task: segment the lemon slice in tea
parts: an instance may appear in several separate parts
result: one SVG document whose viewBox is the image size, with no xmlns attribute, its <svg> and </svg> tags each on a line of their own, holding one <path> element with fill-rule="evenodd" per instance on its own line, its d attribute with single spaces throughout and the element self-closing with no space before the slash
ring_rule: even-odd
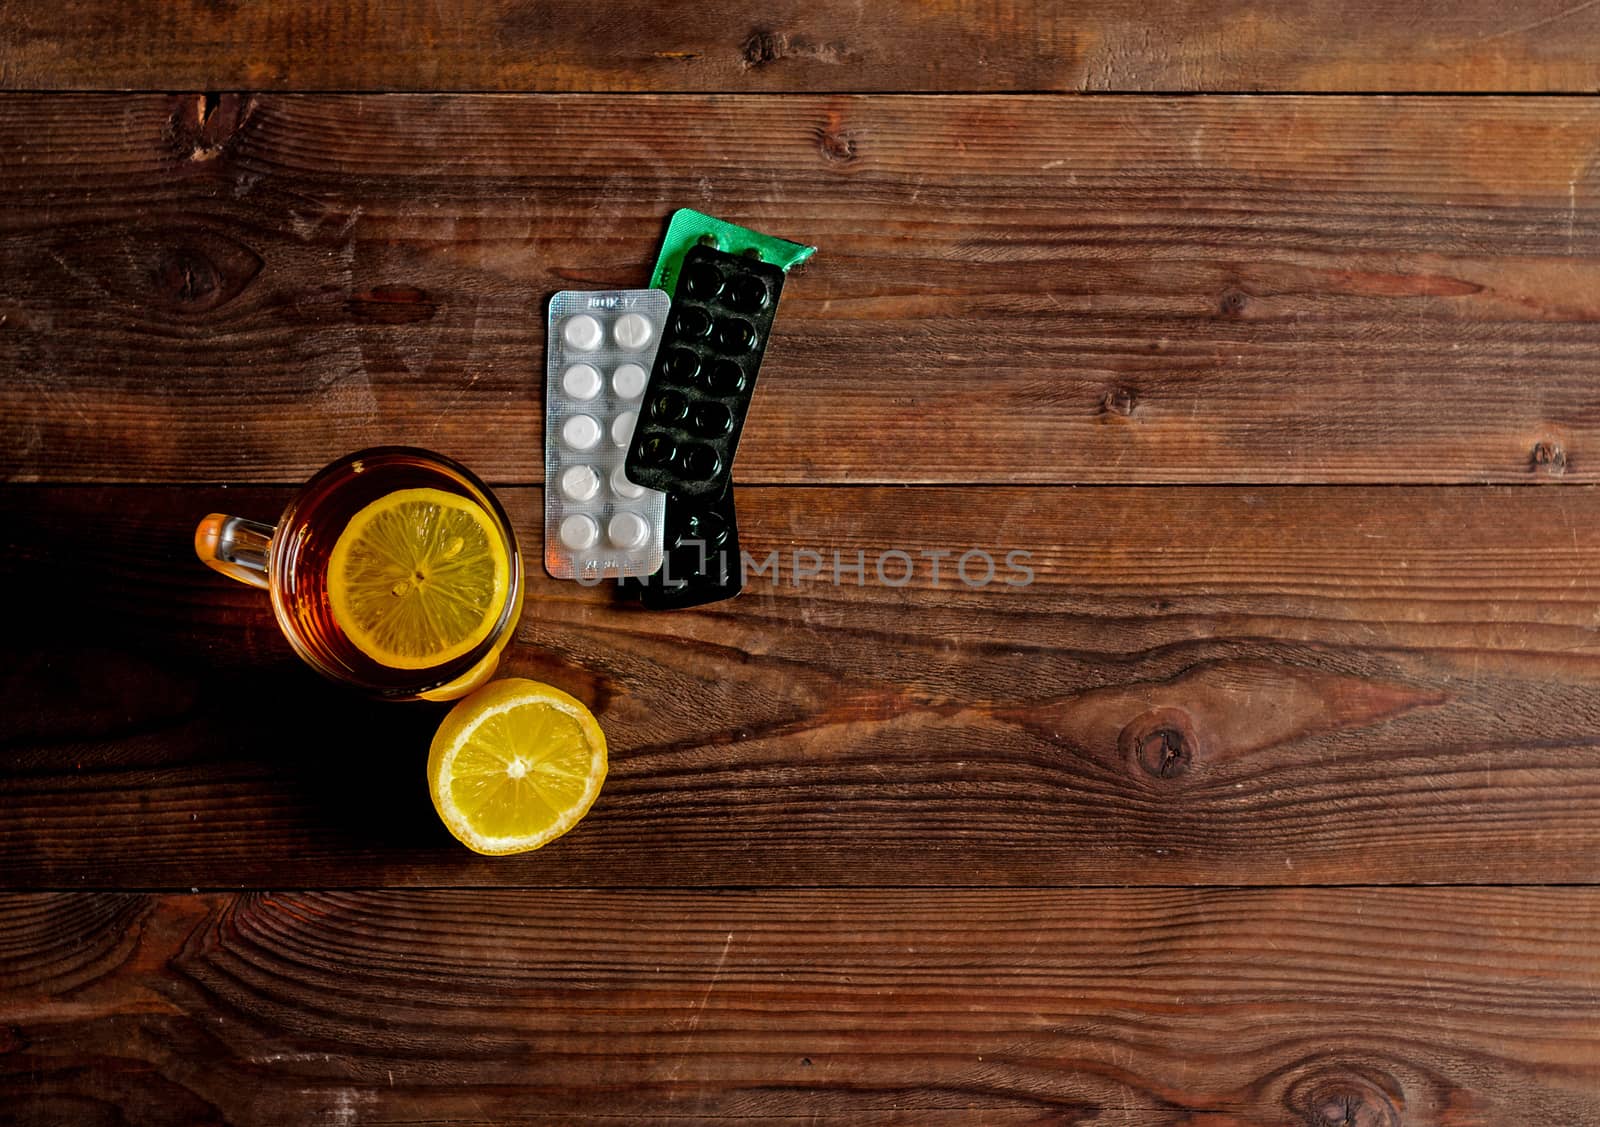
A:
<svg viewBox="0 0 1600 1127">
<path fill-rule="evenodd" d="M 397 490 L 372 501 L 352 517 L 333 546 L 326 580 L 332 613 L 338 626 L 362 653 L 384 666 L 402 669 L 430 669 L 468 653 L 489 636 L 504 606 L 509 586 L 509 563 L 505 545 L 489 514 L 471 499 L 429 487 Z"/>
<path fill-rule="evenodd" d="M 523 852 L 541 847 L 571 829 L 592 807 L 607 774 L 606 741 L 596 719 L 582 703 L 551 685 L 515 678 L 495 681 L 460 701 L 446 716 L 432 742 L 428 766 L 430 792 L 437 812 L 454 837 L 478 853 L 496 855 Z"/>
</svg>

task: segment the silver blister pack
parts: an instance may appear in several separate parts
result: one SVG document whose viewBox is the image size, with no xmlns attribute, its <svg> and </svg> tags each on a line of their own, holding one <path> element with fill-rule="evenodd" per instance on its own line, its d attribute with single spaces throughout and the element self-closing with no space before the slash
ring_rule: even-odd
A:
<svg viewBox="0 0 1600 1127">
<path fill-rule="evenodd" d="M 550 301 L 547 330 L 545 465 L 545 567 L 552 577 L 596 582 L 608 578 L 648 576 L 658 570 L 662 562 L 665 494 L 632 484 L 624 475 L 623 464 L 672 301 L 663 290 L 560 292 Z"/>
</svg>

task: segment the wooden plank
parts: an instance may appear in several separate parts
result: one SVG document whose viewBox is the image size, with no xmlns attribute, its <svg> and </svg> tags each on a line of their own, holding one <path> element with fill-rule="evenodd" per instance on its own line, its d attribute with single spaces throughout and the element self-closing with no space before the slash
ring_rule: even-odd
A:
<svg viewBox="0 0 1600 1127">
<path fill-rule="evenodd" d="M 780 552 L 778 580 L 755 574 L 741 599 L 697 612 L 654 614 L 616 603 L 612 592 L 531 575 L 528 610 L 502 670 L 553 682 L 589 702 L 609 735 L 612 769 L 600 802 L 577 830 L 536 854 L 493 860 L 468 854 L 445 835 L 426 797 L 422 763 L 440 708 L 363 702 L 319 681 L 290 655 L 258 593 L 205 572 L 191 557 L 192 521 L 212 508 L 270 517 L 289 496 L 283 489 L 13 488 L 0 492 L 0 586 L 38 610 L 39 623 L 0 642 L 0 738 L 8 766 L 0 780 L 0 883 L 8 887 L 341 887 L 382 885 L 946 885 L 1590 882 L 1600 877 L 1600 650 L 1599 495 L 1591 488 L 819 489 L 753 487 L 740 491 L 741 537 L 757 562 Z M 925 551 L 996 555 L 996 581 L 969 588 L 946 555 L 937 586 Z M 502 490 L 518 528 L 536 544 L 537 490 Z M 1004 552 L 1026 549 L 1033 582 L 1013 587 Z M 824 574 L 794 582 L 795 554 L 812 551 Z M 865 570 L 833 585 L 833 553 Z"/>
<path fill-rule="evenodd" d="M 1120 0 L 1083 0 L 1068 7 L 1042 0 L 990 4 L 893 0 L 866 6 L 844 0 L 674 3 L 630 13 L 570 0 L 442 0 L 426 5 L 351 0 L 336 7 L 310 7 L 279 0 L 242 4 L 181 0 L 132 7 L 107 0 L 70 0 L 54 4 L 0 1 L 0 85 L 10 89 L 540 90 L 551 91 L 1119 91 L 1593 91 L 1600 82 L 1600 15 L 1571 0 L 1527 0 L 1512 7 L 1483 0 L 1417 6 L 1366 0 L 1219 0 L 1133 4 Z"/>
<path fill-rule="evenodd" d="M 0 476 L 17 480 L 298 480 L 338 453 L 381 441 L 409 441 L 455 452 L 497 482 L 538 481 L 544 299 L 555 289 L 642 285 L 670 208 L 688 203 L 823 247 L 789 286 L 738 465 L 748 482 L 1600 482 L 1592 377 L 1600 357 L 1600 208 L 1600 102 L 1575 99 L 1333 99 L 490 97 L 55 97 L 0 100 L 0 192 Z"/>
<path fill-rule="evenodd" d="M 24 1122 L 297 1123 L 852 1121 L 880 1124 L 1348 1125 L 1579 1124 L 1600 1119 L 1600 1028 L 1594 1020 L 1593 985 L 1600 972 L 1600 893 L 1593 889 L 1397 890 L 1246 891 L 494 892 L 273 893 L 262 895 L 23 895 L 0 900 L 0 1097 Z"/>
</svg>

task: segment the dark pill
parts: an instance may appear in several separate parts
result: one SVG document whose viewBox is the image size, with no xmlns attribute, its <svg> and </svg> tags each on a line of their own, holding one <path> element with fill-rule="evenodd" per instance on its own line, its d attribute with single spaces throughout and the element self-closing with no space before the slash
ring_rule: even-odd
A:
<svg viewBox="0 0 1600 1127">
<path fill-rule="evenodd" d="M 738 318 L 724 318 L 717 321 L 715 332 L 715 340 L 718 347 L 726 352 L 745 352 L 752 348 L 755 342 L 755 331 L 753 326 L 748 322 Z"/>
<path fill-rule="evenodd" d="M 672 329 L 680 337 L 691 340 L 702 340 L 711 333 L 713 325 L 712 318 L 703 309 L 691 306 L 678 311 L 673 320 Z"/>
<path fill-rule="evenodd" d="M 682 284 L 686 296 L 699 300 L 713 300 L 722 289 L 723 281 L 722 274 L 715 266 L 705 263 L 691 265 L 685 272 L 682 278 Z"/>
<path fill-rule="evenodd" d="M 706 480 L 713 478 L 721 468 L 720 458 L 711 447 L 699 444 L 689 444 L 681 449 L 678 453 L 677 463 L 685 474 L 693 479 Z"/>
<path fill-rule="evenodd" d="M 689 406 L 687 399 L 682 393 L 669 388 L 657 394 L 651 401 L 650 412 L 652 420 L 667 425 L 672 425 L 680 422 L 688 416 Z"/>
<path fill-rule="evenodd" d="M 672 461 L 677 452 L 675 444 L 669 435 L 661 434 L 651 434 L 644 439 L 639 448 L 640 456 L 649 465 L 664 466 Z"/>
<path fill-rule="evenodd" d="M 731 430 L 733 421 L 731 412 L 728 407 L 716 402 L 703 402 L 695 406 L 690 423 L 696 432 L 708 438 L 719 438 L 725 435 Z"/>
<path fill-rule="evenodd" d="M 724 301 L 730 307 L 741 312 L 754 313 L 764 308 L 767 302 L 768 291 L 763 282 L 757 278 L 747 276 L 736 279 L 730 283 L 724 296 Z"/>
<path fill-rule="evenodd" d="M 663 372 L 670 378 L 681 383 L 691 381 L 700 370 L 700 361 L 693 352 L 686 349 L 678 348 L 670 351 L 663 363 Z"/>
<path fill-rule="evenodd" d="M 745 383 L 744 371 L 736 361 L 723 359 L 714 363 L 706 373 L 704 381 L 706 387 L 711 393 L 719 395 L 732 395 L 742 390 Z"/>
<path fill-rule="evenodd" d="M 675 549 L 681 547 L 687 542 L 697 542 L 702 543 L 712 550 L 722 547 L 728 539 L 729 529 L 726 521 L 717 513 L 710 511 L 689 513 L 684 519 L 681 533 L 675 537 L 671 547 Z"/>
</svg>

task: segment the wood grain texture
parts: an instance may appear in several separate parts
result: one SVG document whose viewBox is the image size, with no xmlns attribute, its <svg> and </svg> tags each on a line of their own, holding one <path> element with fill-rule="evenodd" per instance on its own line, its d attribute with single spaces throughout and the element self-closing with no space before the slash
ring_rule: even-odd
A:
<svg viewBox="0 0 1600 1127">
<path fill-rule="evenodd" d="M 0 192 L 0 476 L 14 480 L 296 481 L 343 451 L 390 440 L 452 448 L 497 483 L 538 480 L 544 300 L 557 289 L 642 285 L 670 208 L 690 204 L 823 247 L 788 286 L 737 469 L 750 482 L 1502 482 L 1600 480 L 1594 371 L 1600 358 L 1599 104 L 1579 99 L 1176 99 L 961 97 L 190 97 L 9 97 L 0 102 Z"/>
<path fill-rule="evenodd" d="M 0 640 L 0 750 L 0 883 L 10 887 L 342 887 L 390 884 L 563 886 L 1229 884 L 1594 881 L 1600 873 L 1600 577 L 1600 494 L 1591 488 L 815 489 L 752 486 L 739 492 L 741 538 L 756 561 L 781 552 L 779 580 L 754 575 L 741 599 L 694 612 L 653 614 L 615 603 L 613 593 L 532 575 L 526 613 L 502 671 L 553 682 L 588 702 L 609 734 L 612 771 L 596 807 L 576 831 L 534 855 L 484 860 L 453 844 L 427 800 L 422 767 L 439 708 L 360 702 L 297 665 L 258 593 L 206 572 L 191 558 L 192 521 L 214 508 L 270 518 L 289 497 L 286 489 L 15 487 L 0 492 L 0 585 L 51 611 L 49 620 Z M 1032 584 L 966 586 L 946 555 L 937 586 L 924 551 L 1029 550 Z M 522 535 L 537 537 L 538 490 L 501 491 Z M 846 565 L 865 553 L 864 582 L 831 583 L 835 550 Z M 793 581 L 795 554 L 815 551 L 825 574 Z M 879 554 L 906 551 L 916 572 L 900 587 L 904 564 Z"/>
<path fill-rule="evenodd" d="M 1575 0 L 1528 0 L 1511 6 L 1478 0 L 1397 5 L 1376 0 L 1086 0 L 1068 5 L 1040 0 L 985 4 L 961 0 L 893 0 L 867 5 L 845 0 L 775 0 L 761 5 L 673 0 L 641 12 L 569 0 L 443 0 L 425 5 L 353 0 L 334 6 L 224 0 L 71 0 L 52 4 L 0 1 L 0 85 L 12 89 L 148 89 L 676 91 L 1175 91 L 1593 91 L 1600 83 L 1600 13 Z"/>
<path fill-rule="evenodd" d="M 0 1099 L 26 1123 L 255 1124 L 815 1121 L 881 1124 L 1109 1124 L 1115 1127 L 1414 1127 L 1591 1123 L 1600 1119 L 1600 1032 L 1592 998 L 1600 966 L 1600 894 L 1593 890 L 1433 890 L 626 893 L 449 891 L 238 895 L 25 895 L 0 900 Z"/>
</svg>

